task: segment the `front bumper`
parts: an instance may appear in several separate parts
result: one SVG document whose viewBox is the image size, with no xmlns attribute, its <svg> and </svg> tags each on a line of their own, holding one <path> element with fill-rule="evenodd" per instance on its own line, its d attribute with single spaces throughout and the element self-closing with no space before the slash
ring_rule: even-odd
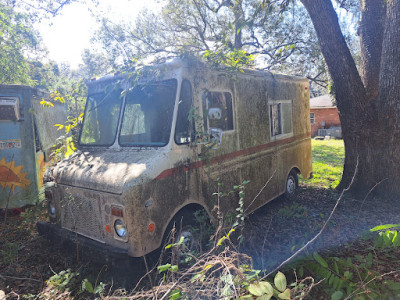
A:
<svg viewBox="0 0 400 300">
<path fill-rule="evenodd" d="M 39 234 L 53 241 L 62 243 L 69 242 L 79 245 L 79 247 L 88 251 L 92 251 L 99 252 L 104 255 L 107 256 L 120 259 L 129 257 L 126 249 L 122 249 L 105 244 L 102 243 L 83 236 L 60 227 L 59 225 L 53 224 L 46 222 L 41 221 L 36 224 Z"/>
</svg>

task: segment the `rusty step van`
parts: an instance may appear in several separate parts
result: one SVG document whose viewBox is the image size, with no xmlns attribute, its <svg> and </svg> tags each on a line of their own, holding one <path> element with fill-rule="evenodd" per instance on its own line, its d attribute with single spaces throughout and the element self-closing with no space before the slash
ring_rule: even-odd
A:
<svg viewBox="0 0 400 300">
<path fill-rule="evenodd" d="M 85 115 L 80 134 L 78 151 L 49 170 L 44 177 L 50 222 L 38 223 L 39 233 L 67 238 L 116 255 L 142 256 L 160 247 L 167 227 L 174 218 L 182 213 L 201 207 L 210 215 L 217 204 L 216 197 L 212 196 L 219 188 L 228 191 L 234 186 L 244 181 L 251 181 L 246 185 L 244 211 L 248 214 L 273 199 L 283 194 L 290 196 L 296 191 L 299 173 L 304 179 L 311 176 L 312 168 L 309 109 L 309 84 L 307 79 L 253 70 L 236 72 L 213 69 L 198 61 L 177 59 L 168 63 L 146 68 L 134 76 L 113 75 L 92 81 L 88 84 L 88 93 Z M 238 201 L 225 198 L 219 201 L 220 211 L 226 213 L 238 207 Z"/>
</svg>

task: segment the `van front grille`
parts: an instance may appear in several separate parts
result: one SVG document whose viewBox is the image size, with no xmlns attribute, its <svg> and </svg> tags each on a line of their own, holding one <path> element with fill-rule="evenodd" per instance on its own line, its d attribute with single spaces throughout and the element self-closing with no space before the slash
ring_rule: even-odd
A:
<svg viewBox="0 0 400 300">
<path fill-rule="evenodd" d="M 100 202 L 97 200 L 84 197 L 76 196 L 70 196 L 65 198 L 62 204 L 62 208 L 61 221 L 62 227 L 90 238 L 96 240 L 100 241 L 104 241 L 104 234 L 102 229 L 103 227 L 101 215 Z"/>
</svg>

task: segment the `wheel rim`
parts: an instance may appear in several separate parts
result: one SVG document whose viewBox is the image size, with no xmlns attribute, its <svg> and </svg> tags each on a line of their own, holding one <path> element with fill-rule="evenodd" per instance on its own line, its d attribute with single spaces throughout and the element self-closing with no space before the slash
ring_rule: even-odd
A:
<svg viewBox="0 0 400 300">
<path fill-rule="evenodd" d="M 294 178 L 291 176 L 290 176 L 287 181 L 286 188 L 286 190 L 288 194 L 292 194 L 294 193 L 296 188 L 296 184 Z"/>
</svg>

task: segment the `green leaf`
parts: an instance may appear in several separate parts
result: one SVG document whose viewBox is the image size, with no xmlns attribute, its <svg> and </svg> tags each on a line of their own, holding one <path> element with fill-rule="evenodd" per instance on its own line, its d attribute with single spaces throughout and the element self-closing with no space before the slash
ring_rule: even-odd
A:
<svg viewBox="0 0 400 300">
<path fill-rule="evenodd" d="M 260 296 L 255 299 L 257 300 L 267 300 L 271 299 L 272 295 L 265 295 L 267 294 Z"/>
<path fill-rule="evenodd" d="M 344 277 L 349 280 L 350 279 L 351 279 L 353 274 L 351 272 L 347 271 L 344 272 Z"/>
<path fill-rule="evenodd" d="M 180 299 L 182 296 L 182 294 L 180 290 L 179 289 L 175 289 L 177 290 L 172 291 L 169 296 L 169 299 L 172 300 Z"/>
<path fill-rule="evenodd" d="M 302 277 L 304 276 L 304 268 L 305 267 L 301 266 L 298 272 L 299 272 L 299 276 Z"/>
<path fill-rule="evenodd" d="M 400 245 L 400 236 L 398 233 L 393 240 L 392 243 L 393 241 L 393 246 L 395 247 L 399 247 Z"/>
<path fill-rule="evenodd" d="M 96 286 L 96 288 L 94 290 L 94 294 L 101 294 L 104 290 L 105 286 L 104 283 L 100 282 L 100 284 Z"/>
<path fill-rule="evenodd" d="M 284 274 L 280 272 L 278 272 L 275 277 L 274 279 L 274 283 L 277 289 L 281 292 L 285 291 L 287 284 L 286 278 Z"/>
<path fill-rule="evenodd" d="M 228 233 L 227 235 L 222 237 L 223 238 L 220 238 L 217 244 L 219 246 L 221 246 L 223 242 L 224 241 L 230 237 L 231 233 L 233 233 L 235 230 L 233 227 Z"/>
<path fill-rule="evenodd" d="M 290 289 L 286 289 L 285 291 L 279 294 L 278 295 L 279 299 L 285 299 L 289 300 L 290 298 Z"/>
<path fill-rule="evenodd" d="M 339 270 L 336 260 L 334 263 L 334 269 L 337 274 L 339 274 Z"/>
<path fill-rule="evenodd" d="M 344 296 L 342 291 L 335 291 L 331 296 L 331 300 L 341 300 L 343 297 Z"/>
<path fill-rule="evenodd" d="M 326 268 L 328 268 L 328 265 L 326 261 L 316 252 L 314 252 L 313 255 L 314 259 L 322 266 Z"/>
<path fill-rule="evenodd" d="M 330 276 L 328 281 L 328 285 L 332 286 L 331 285 L 333 284 L 333 280 L 334 280 L 336 276 L 333 274 L 331 275 Z"/>
<path fill-rule="evenodd" d="M 371 231 L 371 232 L 383 230 L 391 228 L 396 228 L 400 227 L 400 224 L 387 224 L 385 225 L 380 225 L 375 227 L 369 230 Z"/>
<path fill-rule="evenodd" d="M 395 291 L 399 291 L 400 289 L 400 282 L 386 281 L 388 282 L 384 282 L 385 286 L 386 286 L 391 290 Z"/>
<path fill-rule="evenodd" d="M 339 286 L 340 280 L 338 277 L 334 276 L 333 284 L 333 288 L 336 290 L 337 290 Z"/>
<path fill-rule="evenodd" d="M 46 108 L 50 107 L 54 107 L 54 104 L 52 102 L 48 101 L 47 101 L 44 99 L 43 98 L 40 102 L 40 105 L 41 103 L 42 107 L 46 107 Z"/>
<path fill-rule="evenodd" d="M 176 243 L 167 245 L 165 248 L 165 249 L 169 249 L 169 248 L 181 245 L 184 241 L 185 237 L 183 236 L 181 236 L 180 240 Z"/>
<path fill-rule="evenodd" d="M 176 272 L 178 271 L 178 265 L 172 265 L 170 269 L 171 271 Z"/>
<path fill-rule="evenodd" d="M 254 299 L 252 295 L 245 295 L 243 296 L 242 296 L 238 299 L 252 299 L 253 300 Z"/>
<path fill-rule="evenodd" d="M 264 281 L 260 281 L 262 282 L 259 282 L 260 286 L 261 286 L 264 293 L 264 294 L 273 296 L 273 289 L 272 285 L 268 282 Z"/>
<path fill-rule="evenodd" d="M 267 282 L 259 282 L 257 283 L 253 283 L 249 285 L 248 289 L 251 294 L 259 297 L 265 295 L 270 295 L 270 298 L 273 294 L 273 288 L 271 284 Z"/>
<path fill-rule="evenodd" d="M 384 246 L 388 247 L 390 246 L 392 241 L 390 236 L 387 232 L 386 234 L 382 235 L 384 244 Z"/>
<path fill-rule="evenodd" d="M 92 294 L 94 291 L 93 287 L 89 280 L 85 278 L 82 282 L 82 290 L 85 291 L 86 291 Z"/>
<path fill-rule="evenodd" d="M 161 273 L 167 271 L 171 266 L 171 264 L 167 264 L 159 266 L 157 268 L 160 274 Z"/>
<path fill-rule="evenodd" d="M 192 277 L 190 281 L 193 283 L 198 280 L 203 281 L 205 277 L 205 275 L 201 273 L 197 273 L 199 274 L 196 274 Z"/>
<path fill-rule="evenodd" d="M 373 262 L 373 256 L 371 252 L 367 255 L 366 259 L 367 265 L 367 267 L 371 267 Z"/>
<path fill-rule="evenodd" d="M 260 287 L 259 283 L 253 283 L 249 285 L 248 289 L 250 294 L 254 295 L 255 296 L 261 296 L 263 295 L 263 291 L 261 285 Z"/>
</svg>

